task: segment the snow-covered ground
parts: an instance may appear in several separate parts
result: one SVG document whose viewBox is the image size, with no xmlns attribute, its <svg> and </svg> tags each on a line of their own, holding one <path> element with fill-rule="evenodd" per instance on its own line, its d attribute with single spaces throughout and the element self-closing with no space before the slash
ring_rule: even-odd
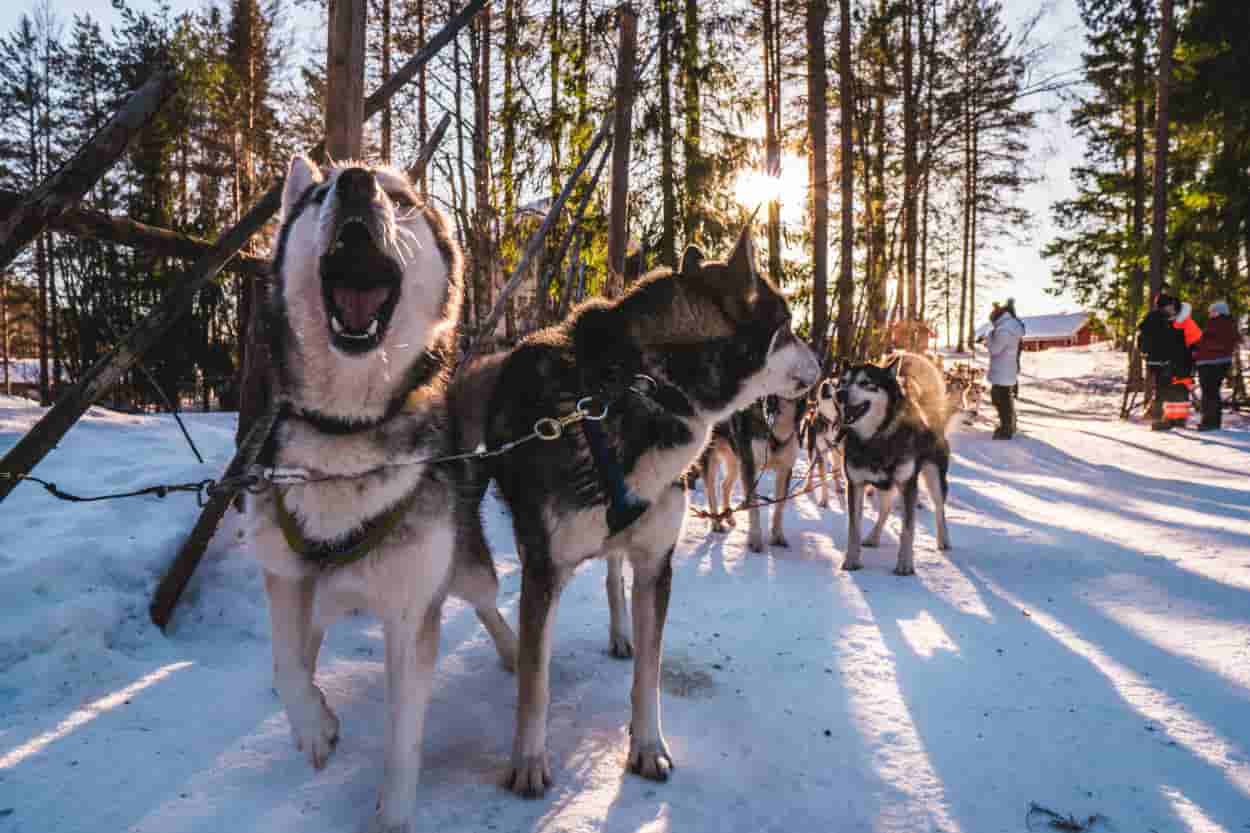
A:
<svg viewBox="0 0 1250 833">
<path fill-rule="evenodd" d="M 420 806 L 422 829 L 441 833 L 499 831 L 894 831 L 1025 832 L 1030 801 L 1082 818 L 1102 814 L 1094 830 L 1243 832 L 1250 829 L 1250 430 L 1236 417 L 1222 434 L 1158 433 L 1115 419 L 1123 357 L 1099 347 L 1025 356 L 1020 438 L 992 443 L 985 418 L 953 435 L 950 554 L 935 552 L 931 514 L 922 511 L 915 579 L 893 576 L 895 535 L 855 575 L 840 572 L 846 517 L 801 497 L 786 510 L 791 549 L 750 555 L 742 531 L 718 538 L 692 518 L 679 545 L 665 650 L 665 730 L 678 767 L 667 785 L 623 774 L 631 667 L 608 656 L 603 564 L 587 565 L 566 591 L 558 617 L 549 736 L 556 784 L 542 801 L 524 802 L 499 788 L 511 745 L 515 689 L 470 610 L 455 602 L 447 606 L 437 684 L 428 715 Z M 84 505 L 63 504 L 25 484 L 0 506 L 0 831 L 353 831 L 369 813 L 381 775 L 384 719 L 381 627 L 367 616 L 343 620 L 328 637 L 318 677 L 344 726 L 336 756 L 317 774 L 294 748 L 271 682 L 267 615 L 259 576 L 231 522 L 221 530 L 166 636 L 147 623 L 148 594 L 198 511 L 189 495 Z M 64 487 L 87 493 L 212 476 L 231 455 L 231 415 L 187 415 L 210 465 L 196 466 L 170 419 L 93 411 L 36 472 Z M 520 589 L 515 551 L 503 512 L 491 501 L 485 511 L 503 575 L 500 607 L 513 619 Z M 0 400 L 0 452 L 41 413 L 22 400 Z"/>
</svg>

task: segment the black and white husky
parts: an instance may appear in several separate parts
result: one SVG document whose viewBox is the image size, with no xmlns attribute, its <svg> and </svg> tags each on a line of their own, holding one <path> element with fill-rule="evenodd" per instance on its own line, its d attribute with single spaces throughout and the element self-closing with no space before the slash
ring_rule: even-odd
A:
<svg viewBox="0 0 1250 833">
<path fill-rule="evenodd" d="M 609 409 L 599 428 L 619 461 L 630 489 L 651 505 L 636 521 L 614 533 L 608 528 L 605 490 L 582 432 L 576 425 L 551 442 L 531 441 L 485 463 L 484 477 L 493 477 L 511 514 L 522 567 L 519 634 L 517 722 L 508 785 L 523 797 L 541 796 L 551 782 L 546 739 L 554 618 L 561 591 L 579 563 L 594 556 L 627 557 L 633 566 L 632 609 L 633 684 L 627 769 L 653 780 L 667 780 L 673 763 L 661 729 L 659 690 L 662 635 L 669 604 L 673 552 L 686 512 L 686 495 L 680 479 L 701 453 L 715 425 L 757 398 L 770 394 L 801 395 L 818 379 L 819 367 L 813 352 L 791 332 L 791 315 L 779 290 L 757 271 L 751 240 L 744 230 L 727 262 L 707 261 L 696 248 L 686 250 L 679 274 L 661 270 L 641 279 L 618 300 L 590 300 L 563 323 L 530 336 L 501 360 L 483 362 L 457 377 L 454 394 L 459 422 L 472 426 L 472 404 L 483 402 L 481 435 L 490 449 L 533 432 L 537 420 L 568 414 L 584 396 L 596 396 Z M 624 593 L 613 587 L 610 569 L 609 588 L 614 635 L 623 631 Z M 466 432 L 466 447 L 473 447 L 477 432 Z"/>
<path fill-rule="evenodd" d="M 717 515 L 717 493 L 723 493 L 723 509 L 730 509 L 733 486 L 739 479 L 743 485 L 744 501 L 749 506 L 748 547 L 753 552 L 764 552 L 761 508 L 755 505 L 759 478 L 770 470 L 774 476 L 774 497 L 779 498 L 788 493 L 800 445 L 798 428 L 802 415 L 802 400 L 778 396 L 770 396 L 752 404 L 716 427 L 711 441 L 700 460 L 710 511 Z M 770 538 L 771 545 L 784 548 L 789 546 L 784 534 L 784 512 L 786 503 L 773 504 Z M 712 532 L 725 532 L 727 526 L 736 526 L 731 514 L 724 523 L 718 518 L 712 522 Z M 723 480 L 717 486 L 717 473 L 723 474 Z"/>
<path fill-rule="evenodd" d="M 846 502 L 841 433 L 841 418 L 836 399 L 836 378 L 826 378 L 817 386 L 801 424 L 801 442 L 808 455 L 808 471 L 803 488 L 812 489 L 813 477 L 819 477 L 820 493 L 818 505 L 823 508 L 829 507 L 829 479 L 833 479 L 842 510 L 846 511 Z"/>
<path fill-rule="evenodd" d="M 872 364 L 854 365 L 842 370 L 837 395 L 845 435 L 844 446 L 845 471 L 848 483 L 848 541 L 843 570 L 861 569 L 861 530 L 865 487 L 872 485 L 879 495 L 877 523 L 870 535 L 862 541 L 863 546 L 877 546 L 896 489 L 903 497 L 903 523 L 895 574 L 914 575 L 914 550 L 915 520 L 919 480 L 923 479 L 934 505 L 939 550 L 951 548 L 944 514 L 950 451 L 945 435 L 947 412 L 943 378 L 930 361 L 917 354 L 900 354 L 884 367 Z"/>
<path fill-rule="evenodd" d="M 496 578 L 473 515 L 458 501 L 463 475 L 452 465 L 412 464 L 452 452 L 445 394 L 461 302 L 461 256 L 441 212 L 420 202 L 407 176 L 394 169 L 345 163 L 323 171 L 301 155 L 292 160 L 285 185 L 266 325 L 275 367 L 274 390 L 283 410 L 265 453 L 267 464 L 303 473 L 306 482 L 274 487 L 249 499 L 251 545 L 263 568 L 271 618 L 275 682 L 297 745 L 316 769 L 325 765 L 338 739 L 339 723 L 313 678 L 324 627 L 344 611 L 364 607 L 381 618 L 384 629 L 388 716 L 384 777 L 370 830 L 409 831 L 415 811 L 424 715 L 431 689 L 443 601 L 450 592 L 472 601 L 507 665 L 514 663 L 515 639 L 495 608 Z"/>
</svg>

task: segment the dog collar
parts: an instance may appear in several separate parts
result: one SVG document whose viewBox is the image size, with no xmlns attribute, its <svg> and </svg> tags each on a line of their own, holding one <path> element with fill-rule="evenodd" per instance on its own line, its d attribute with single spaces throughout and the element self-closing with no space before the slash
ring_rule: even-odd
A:
<svg viewBox="0 0 1250 833">
<path fill-rule="evenodd" d="M 304 559 L 324 568 L 341 567 L 357 562 L 369 554 L 396 526 L 401 518 L 414 503 L 417 493 L 415 488 L 387 512 L 366 521 L 358 532 L 333 542 L 314 541 L 305 536 L 296 517 L 286 507 L 282 489 L 278 487 L 275 491 L 277 518 L 284 537 L 291 550 Z"/>
<path fill-rule="evenodd" d="M 289 403 L 284 404 L 280 418 L 295 418 L 307 423 L 321 433 L 339 436 L 361 432 L 375 428 L 392 419 L 405 409 L 413 393 L 431 382 L 446 366 L 442 351 L 426 349 L 410 371 L 409 383 L 404 391 L 391 399 L 382 415 L 374 419 L 357 420 L 329 415 L 314 410 L 298 409 Z"/>
</svg>

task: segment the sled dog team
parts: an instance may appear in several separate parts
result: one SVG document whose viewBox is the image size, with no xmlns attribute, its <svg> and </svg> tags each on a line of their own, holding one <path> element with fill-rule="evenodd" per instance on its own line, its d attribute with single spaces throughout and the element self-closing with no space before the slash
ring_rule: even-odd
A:
<svg viewBox="0 0 1250 833">
<path fill-rule="evenodd" d="M 262 464 L 305 471 L 306 480 L 247 496 L 250 542 L 263 569 L 270 610 L 275 683 L 296 743 L 315 769 L 325 766 L 338 740 L 339 722 L 314 678 L 324 629 L 347 610 L 368 609 L 383 622 L 388 720 L 383 779 L 367 830 L 410 831 L 415 818 L 424 718 L 433 681 L 443 601 L 451 594 L 470 602 L 518 684 L 515 734 L 506 786 L 523 797 L 540 797 L 551 783 L 546 737 L 555 613 L 562 590 L 581 561 L 607 558 L 611 651 L 634 660 L 627 767 L 646 778 L 666 781 L 674 764 L 662 731 L 659 691 L 662 642 L 671 589 L 673 553 L 687 509 L 683 475 L 696 463 L 742 468 L 743 483 L 755 484 L 757 470 L 772 469 L 787 489 L 800 444 L 797 400 L 816 390 L 803 441 L 817 466 L 845 470 L 850 530 L 844 569 L 861 568 L 859 525 L 867 486 L 877 490 L 878 524 L 862 544 L 875 546 L 895 495 L 902 498 L 904 522 L 895 573 L 912 574 L 916 495 L 922 480 L 934 501 L 939 548 L 949 548 L 943 508 L 949 452 L 945 437 L 945 389 L 940 373 L 922 357 L 907 354 L 887 367 L 858 364 L 823 382 L 817 356 L 791 331 L 791 313 L 778 288 L 759 272 L 746 229 L 724 262 L 689 247 L 678 271 L 656 270 L 615 300 L 588 300 L 560 324 L 531 335 L 512 350 L 454 368 L 463 289 L 461 255 L 442 213 L 419 198 L 406 176 L 395 169 L 349 162 L 323 169 L 298 155 L 286 176 L 266 320 L 280 420 L 262 452 Z M 515 635 L 496 608 L 497 579 L 479 508 L 492 479 L 512 518 L 522 573 L 518 631 Z M 595 430 L 617 458 L 627 488 L 648 507 L 632 524 L 608 526 L 606 487 L 586 432 L 566 423 L 552 440 L 530 439 L 541 422 L 574 414 L 588 399 L 597 403 Z M 752 511 L 750 547 L 763 548 L 757 509 Z M 743 410 L 761 398 L 772 402 L 769 419 Z M 627 601 L 620 569 L 627 558 L 633 569 L 632 593 Z M 777 510 L 770 542 L 786 544 Z"/>
</svg>

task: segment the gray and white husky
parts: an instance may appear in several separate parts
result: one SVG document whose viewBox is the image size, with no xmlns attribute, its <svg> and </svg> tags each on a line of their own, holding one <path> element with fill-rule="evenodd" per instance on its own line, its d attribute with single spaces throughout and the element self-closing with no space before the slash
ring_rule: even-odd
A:
<svg viewBox="0 0 1250 833">
<path fill-rule="evenodd" d="M 546 737 L 555 610 L 563 587 L 579 564 L 590 557 L 628 558 L 633 566 L 632 611 L 633 684 L 627 769 L 650 779 L 666 781 L 674 764 L 661 729 L 659 689 L 662 638 L 671 591 L 673 551 L 686 514 L 686 494 L 680 480 L 708 443 L 714 426 L 755 399 L 771 394 L 801 395 L 818 379 L 819 367 L 813 352 L 792 333 L 790 312 L 780 290 L 757 271 L 752 245 L 745 229 L 727 262 L 708 261 L 696 248 L 686 250 L 679 273 L 661 270 L 639 280 L 619 300 L 589 300 L 561 324 L 531 335 L 502 359 L 483 362 L 458 375 L 453 392 L 457 422 L 468 427 L 462 445 L 472 449 L 480 435 L 490 449 L 529 434 L 540 419 L 568 414 L 582 397 L 597 396 L 609 411 L 599 425 L 606 443 L 614 449 L 629 487 L 650 505 L 632 524 L 613 533 L 607 522 L 607 495 L 585 438 L 576 426 L 551 442 L 529 442 L 484 463 L 479 495 L 492 476 L 511 514 L 522 567 L 518 653 L 517 723 L 508 786 L 523 797 L 540 797 L 551 783 Z M 624 593 L 612 587 L 612 569 L 608 570 L 613 635 L 624 629 Z"/>
<path fill-rule="evenodd" d="M 873 531 L 862 542 L 862 546 L 877 547 L 896 490 L 903 496 L 903 525 L 895 574 L 914 575 L 914 551 L 915 519 L 919 482 L 922 478 L 934 504 L 939 550 L 951 548 L 945 517 L 945 503 L 950 452 L 946 437 L 947 411 L 945 386 L 940 372 L 923 356 L 907 353 L 898 355 L 884 367 L 872 364 L 858 364 L 843 369 L 836 392 L 845 437 L 843 450 L 848 487 L 848 541 L 843 570 L 862 569 L 860 538 L 865 490 L 871 484 L 878 492 L 878 519 Z"/>
<path fill-rule="evenodd" d="M 770 395 L 737 413 L 714 429 L 713 437 L 702 457 L 700 467 L 704 478 L 710 512 L 717 514 L 717 470 L 724 474 L 718 490 L 723 493 L 723 509 L 730 509 L 732 489 L 739 479 L 743 485 L 744 502 L 749 505 L 748 548 L 755 553 L 764 551 L 761 507 L 755 506 L 759 479 L 770 470 L 774 475 L 774 498 L 780 498 L 789 492 L 792 475 L 800 447 L 799 424 L 802 417 L 802 400 Z M 789 546 L 783 530 L 786 502 L 772 504 L 770 545 L 785 548 Z M 712 524 L 712 532 L 726 532 L 726 526 L 737 526 L 730 514 L 723 523 L 718 517 Z"/>
<path fill-rule="evenodd" d="M 440 212 L 421 202 L 404 172 L 345 162 L 323 171 L 304 156 L 293 158 L 285 184 L 266 324 L 275 369 L 273 385 L 282 412 L 265 454 L 267 464 L 303 471 L 313 481 L 275 487 L 249 498 L 251 545 L 263 567 L 270 609 L 275 682 L 297 745 L 316 769 L 325 766 L 338 738 L 339 723 L 313 678 L 324 627 L 344 611 L 363 607 L 383 620 L 388 717 L 384 774 L 371 830 L 408 831 L 415 811 L 424 715 L 431 688 L 443 601 L 450 592 L 473 603 L 507 666 L 514 662 L 515 639 L 495 608 L 497 581 L 477 523 L 459 507 L 464 467 L 413 463 L 452 452 L 446 402 L 447 379 L 461 303 L 461 255 Z"/>
</svg>

